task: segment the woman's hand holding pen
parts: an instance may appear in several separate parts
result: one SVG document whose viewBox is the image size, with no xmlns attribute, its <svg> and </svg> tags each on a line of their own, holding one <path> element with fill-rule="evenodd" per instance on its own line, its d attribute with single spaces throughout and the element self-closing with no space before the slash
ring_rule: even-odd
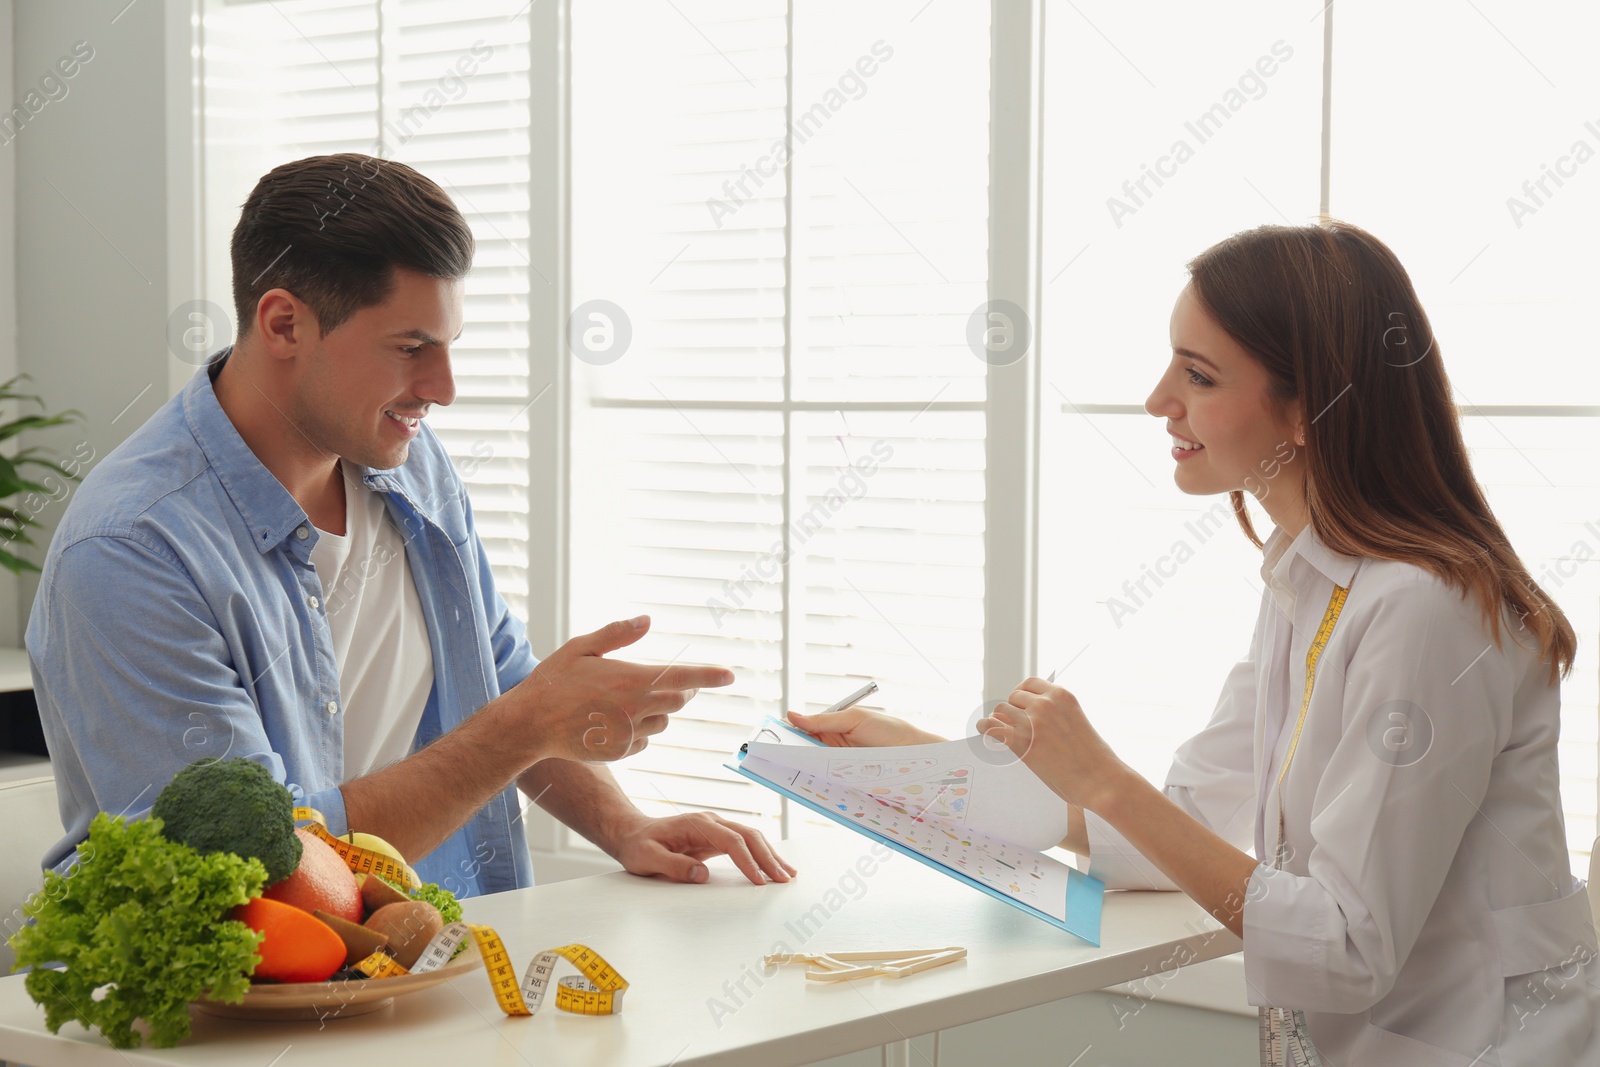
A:
<svg viewBox="0 0 1600 1067">
<path fill-rule="evenodd" d="M 997 705 L 989 716 L 976 723 L 979 732 L 1002 741 L 1018 755 L 1037 776 L 1069 803 L 1097 812 L 1114 795 L 1124 777 L 1132 773 L 1091 726 L 1076 698 L 1068 691 L 1034 676 L 1021 683 L 1005 703 Z"/>
<path fill-rule="evenodd" d="M 922 730 L 899 718 L 853 706 L 841 711 L 811 715 L 789 712 L 787 718 L 791 723 L 831 747 L 865 747 L 915 745 L 940 742 L 945 739 Z"/>
</svg>

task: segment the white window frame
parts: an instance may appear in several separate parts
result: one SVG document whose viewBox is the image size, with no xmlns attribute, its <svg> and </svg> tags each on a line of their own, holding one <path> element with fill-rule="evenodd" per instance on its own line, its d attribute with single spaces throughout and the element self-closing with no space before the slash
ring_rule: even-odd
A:
<svg viewBox="0 0 1600 1067">
<path fill-rule="evenodd" d="M 797 412 L 845 410 L 925 410 L 1006 412 L 1006 418 L 986 420 L 984 616 L 985 624 L 984 694 L 1006 693 L 1037 666 L 1037 510 L 1039 443 L 1040 188 L 1042 0 L 991 2 L 991 40 L 988 298 L 1020 306 L 1031 325 L 1033 343 L 1025 359 L 988 369 L 985 401 L 883 402 L 808 401 L 792 399 L 794 335 L 786 322 L 784 400 L 737 403 L 740 409 L 781 412 L 786 423 L 784 537 L 804 483 L 794 424 Z M 546 445 L 562 460 L 547 467 L 556 504 L 529 542 L 530 617 L 543 589 L 553 596 L 562 593 L 570 564 L 569 436 L 566 426 L 571 400 L 565 328 L 571 202 L 567 194 L 570 105 L 566 59 L 570 54 L 570 0 L 560 0 L 534 15 L 532 71 L 550 71 L 550 79 L 532 85 L 531 144 L 543 127 L 561 147 L 533 170 L 535 191 L 530 204 L 530 242 L 558 241 L 562 304 L 556 309 L 541 308 L 530 328 L 531 390 L 548 380 L 562 412 L 559 435 L 548 427 L 529 444 L 534 456 Z M 617 869 L 614 863 L 570 839 L 570 831 L 540 810 L 529 808 L 527 819 L 538 875 L 545 880 Z M 796 578 L 786 566 L 782 583 L 785 643 L 782 689 L 785 707 L 800 707 L 789 648 L 798 638 Z M 529 618 L 529 635 L 536 651 L 553 649 L 570 636 L 563 602 L 545 609 L 542 625 Z M 606 399 L 596 406 L 642 408 L 727 408 L 727 402 Z M 786 248 L 794 249 L 792 212 L 785 218 Z M 794 189 L 793 152 L 785 164 L 787 188 Z M 545 472 L 535 471 L 530 496 L 535 500 Z M 793 69 L 792 0 L 787 45 Z M 796 105 L 792 77 L 786 107 L 791 115 Z M 541 197 L 541 177 L 559 194 Z M 794 271 L 788 271 L 786 292 L 795 285 Z"/>
</svg>

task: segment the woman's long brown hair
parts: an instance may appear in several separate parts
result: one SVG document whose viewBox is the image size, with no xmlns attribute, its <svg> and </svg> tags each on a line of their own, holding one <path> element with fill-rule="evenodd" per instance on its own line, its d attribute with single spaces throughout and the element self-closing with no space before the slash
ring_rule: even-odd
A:
<svg viewBox="0 0 1600 1067">
<path fill-rule="evenodd" d="M 1302 474 L 1310 523 L 1323 543 L 1342 554 L 1411 562 L 1478 599 L 1496 646 L 1501 641 L 1501 606 L 1510 607 L 1534 637 L 1553 681 L 1570 671 L 1576 651 L 1575 633 L 1560 607 L 1536 584 L 1508 541 L 1473 475 L 1438 346 L 1408 275 L 1391 250 L 1371 234 L 1346 223 L 1327 220 L 1311 226 L 1266 226 L 1236 234 L 1205 251 L 1188 265 L 1195 294 L 1218 324 L 1268 370 L 1280 399 L 1301 401 L 1307 420 Z M 1258 548 L 1262 543 L 1246 513 L 1241 490 L 1230 495 L 1240 526 Z"/>
</svg>

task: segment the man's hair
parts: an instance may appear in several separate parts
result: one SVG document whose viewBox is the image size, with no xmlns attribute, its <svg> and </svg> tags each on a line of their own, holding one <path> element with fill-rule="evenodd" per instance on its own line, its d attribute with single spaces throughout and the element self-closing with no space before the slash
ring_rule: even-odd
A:
<svg viewBox="0 0 1600 1067">
<path fill-rule="evenodd" d="M 262 177 L 243 205 L 231 242 L 234 299 L 239 338 L 250 334 L 260 297 L 276 287 L 292 292 L 314 315 L 324 336 L 360 310 L 383 302 L 394 289 L 394 268 L 404 268 L 433 278 L 458 279 L 470 270 L 475 241 L 467 223 L 448 196 L 432 181 L 405 164 L 356 153 L 313 156 L 282 165 Z"/>
</svg>

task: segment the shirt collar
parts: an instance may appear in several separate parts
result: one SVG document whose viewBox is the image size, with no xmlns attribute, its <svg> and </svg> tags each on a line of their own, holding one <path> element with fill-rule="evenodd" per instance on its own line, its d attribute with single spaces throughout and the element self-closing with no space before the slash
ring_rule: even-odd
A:
<svg viewBox="0 0 1600 1067">
<path fill-rule="evenodd" d="M 184 389 L 184 410 L 192 433 L 249 528 L 253 531 L 256 547 L 262 554 L 279 544 L 296 529 L 309 521 L 306 513 L 277 478 L 256 458 L 216 399 L 212 374 L 231 355 L 232 345 L 216 353 Z M 347 469 L 368 488 L 382 493 L 401 493 L 413 507 L 424 496 L 410 462 L 394 469 L 377 469 L 347 462 Z"/>
<path fill-rule="evenodd" d="M 263 554 L 280 544 L 291 532 L 307 522 L 307 515 L 280 481 L 261 463 L 238 432 L 216 398 L 211 372 L 231 355 L 232 345 L 215 355 L 191 380 L 183 392 L 183 408 L 189 429 L 251 533 L 257 550 Z"/>
<path fill-rule="evenodd" d="M 1281 527 L 1276 527 L 1264 545 L 1264 554 L 1261 574 L 1279 607 L 1292 619 L 1298 592 L 1318 575 L 1337 586 L 1349 588 L 1360 559 L 1336 552 L 1324 544 L 1316 534 L 1310 522 L 1292 540 Z M 1304 566 L 1296 566 L 1296 560 L 1304 561 Z"/>
</svg>

